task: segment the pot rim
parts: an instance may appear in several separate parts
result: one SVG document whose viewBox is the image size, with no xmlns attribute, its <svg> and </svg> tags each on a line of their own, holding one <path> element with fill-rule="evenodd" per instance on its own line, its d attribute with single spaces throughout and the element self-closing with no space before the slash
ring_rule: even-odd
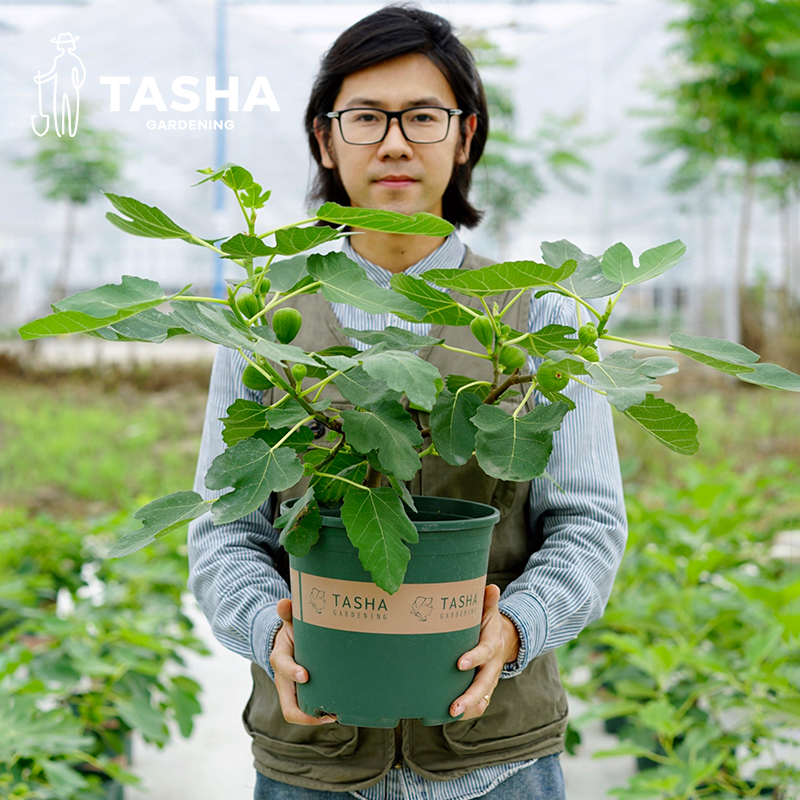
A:
<svg viewBox="0 0 800 800">
<path fill-rule="evenodd" d="M 420 514 L 442 514 L 441 518 L 414 520 L 415 513 L 406 507 L 405 509 L 417 531 L 440 531 L 457 528 L 459 530 L 470 530 L 496 524 L 500 518 L 500 510 L 487 504 L 462 499 L 434 496 L 423 496 L 411 495 Z M 333 507 L 320 507 L 324 527 L 345 529 L 340 515 L 341 506 Z M 281 504 L 280 513 L 284 515 L 298 498 L 291 498 Z M 442 511 L 443 506 L 450 507 L 453 511 Z M 453 523 L 449 527 L 446 523 Z"/>
</svg>

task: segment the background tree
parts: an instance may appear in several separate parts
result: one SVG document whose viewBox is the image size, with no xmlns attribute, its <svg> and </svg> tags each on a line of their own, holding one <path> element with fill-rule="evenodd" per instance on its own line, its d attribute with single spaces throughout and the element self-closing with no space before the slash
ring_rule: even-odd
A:
<svg viewBox="0 0 800 800">
<path fill-rule="evenodd" d="M 576 174 L 591 172 L 591 165 L 583 154 L 584 149 L 603 140 L 581 135 L 582 114 L 576 113 L 563 118 L 545 113 L 541 126 L 528 139 L 516 135 L 516 114 L 512 95 L 507 89 L 484 78 L 490 121 L 490 131 L 474 185 L 478 204 L 487 210 L 485 225 L 495 241 L 500 261 L 506 257 L 509 225 L 520 219 L 529 208 L 549 190 L 546 177 L 576 192 L 586 192 L 588 188 L 577 179 Z M 518 63 L 517 59 L 506 54 L 481 31 L 467 31 L 461 38 L 472 52 L 479 70 L 499 69 L 513 70 Z"/>
<path fill-rule="evenodd" d="M 102 197 L 101 190 L 110 190 L 119 176 L 124 157 L 120 144 L 121 134 L 115 131 L 96 128 L 91 125 L 86 107 L 81 109 L 80 127 L 74 137 L 68 135 L 36 137 L 36 151 L 32 157 L 16 159 L 17 166 L 32 167 L 34 180 L 42 184 L 44 197 L 57 202 L 64 201 L 65 215 L 58 266 L 51 293 L 55 301 L 64 297 L 67 291 L 79 207 L 87 205 L 94 199 Z"/>
<path fill-rule="evenodd" d="M 740 341 L 752 349 L 763 350 L 763 323 L 748 287 L 749 244 L 757 182 L 775 173 L 776 164 L 789 173 L 800 156 L 800 3 L 765 0 L 681 0 L 687 13 L 668 26 L 680 35 L 674 50 L 683 58 L 688 68 L 683 76 L 658 92 L 664 104 L 658 115 L 662 123 L 648 134 L 657 147 L 656 159 L 678 152 L 684 157 L 674 173 L 670 188 L 677 191 L 686 191 L 715 173 L 719 175 L 734 166 L 740 183 L 741 205 L 737 238 L 735 271 Z M 790 293 L 791 270 L 784 269 L 783 292 Z M 790 203 L 791 193 L 784 195 Z"/>
</svg>

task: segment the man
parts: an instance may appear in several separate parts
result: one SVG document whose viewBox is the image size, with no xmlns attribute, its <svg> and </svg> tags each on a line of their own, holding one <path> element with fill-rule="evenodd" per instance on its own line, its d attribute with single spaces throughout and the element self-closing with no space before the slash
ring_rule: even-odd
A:
<svg viewBox="0 0 800 800">
<path fill-rule="evenodd" d="M 624 549 L 627 528 L 609 405 L 589 388 L 573 384 L 569 392 L 577 405 L 556 435 L 549 469 L 560 489 L 544 479 L 521 484 L 493 481 L 465 468 L 432 467 L 440 495 L 487 492 L 503 514 L 494 534 L 479 645 L 459 659 L 460 669 L 478 668 L 472 686 L 451 704 L 452 724 L 427 727 L 405 719 L 395 732 L 339 725 L 332 717 L 312 718 L 297 708 L 295 683 L 309 680 L 308 671 L 294 661 L 291 607 L 284 560 L 271 520 L 276 516 L 275 497 L 247 519 L 215 528 L 208 515 L 190 524 L 190 587 L 221 643 L 251 660 L 254 689 L 242 719 L 252 737 L 257 775 L 255 798 L 332 798 L 343 791 L 367 800 L 414 798 L 445 800 L 535 798 L 558 800 L 565 795 L 559 759 L 568 710 L 553 651 L 602 614 Z M 387 6 L 344 31 L 324 57 L 306 112 L 309 140 L 319 171 L 309 199 L 412 213 L 423 211 L 442 216 L 458 226 L 475 227 L 482 215 L 467 201 L 472 169 L 482 153 L 488 129 L 485 97 L 473 60 L 444 19 L 413 6 Z M 454 233 L 444 239 L 361 231 L 344 241 L 343 250 L 384 287 L 393 273 L 421 274 L 433 267 L 473 268 L 494 262 L 471 253 Z M 223 449 L 219 419 L 237 397 L 267 401 L 240 384 L 245 361 L 224 348 L 215 360 L 195 489 L 211 498 L 202 481 L 210 461 Z M 551 293 L 535 301 L 528 292 L 519 316 L 532 332 L 550 324 L 575 325 L 574 307 L 562 297 Z M 370 315 L 344 304 L 316 308 L 335 315 L 340 325 L 372 330 L 392 324 L 426 334 L 431 326 L 405 322 L 392 315 Z M 303 331 L 322 348 L 329 346 L 325 326 L 305 313 Z M 328 303 L 318 294 L 297 302 Z"/>
</svg>

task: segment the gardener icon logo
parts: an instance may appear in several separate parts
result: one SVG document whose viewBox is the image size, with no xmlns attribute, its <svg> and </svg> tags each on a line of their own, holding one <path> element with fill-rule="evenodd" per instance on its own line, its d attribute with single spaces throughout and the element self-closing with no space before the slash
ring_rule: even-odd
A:
<svg viewBox="0 0 800 800">
<path fill-rule="evenodd" d="M 50 126 L 50 114 L 44 114 L 43 85 L 52 82 L 53 91 L 52 112 L 54 129 L 59 137 L 68 131 L 71 137 L 76 136 L 79 119 L 79 92 L 86 79 L 86 70 L 81 60 L 75 53 L 75 43 L 80 38 L 69 33 L 62 33 L 50 41 L 56 45 L 58 52 L 50 70 L 44 74 L 38 73 L 32 78 L 38 86 L 39 114 L 31 117 L 32 127 L 37 136 L 43 137 L 48 131 Z M 44 129 L 40 131 L 42 120 Z"/>
<path fill-rule="evenodd" d="M 411 614 L 415 616 L 425 623 L 433 610 L 433 598 L 431 597 L 418 596 L 412 605 Z"/>
<path fill-rule="evenodd" d="M 322 613 L 326 606 L 325 592 L 315 588 L 311 592 L 309 600 L 310 604 L 318 614 L 322 614 Z"/>
</svg>

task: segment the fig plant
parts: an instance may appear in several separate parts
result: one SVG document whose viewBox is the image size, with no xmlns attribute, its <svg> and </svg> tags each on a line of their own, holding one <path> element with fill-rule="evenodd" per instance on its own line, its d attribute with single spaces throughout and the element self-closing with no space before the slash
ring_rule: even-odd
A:
<svg viewBox="0 0 800 800">
<path fill-rule="evenodd" d="M 686 248 L 679 239 L 644 251 L 636 263 L 629 248 L 618 242 L 596 258 L 566 240 L 542 243 L 543 263 L 530 260 L 504 262 L 472 270 L 431 268 L 420 277 L 397 273 L 386 290 L 375 285 L 361 268 L 341 252 L 305 253 L 355 232 L 349 228 L 442 237 L 454 231 L 451 223 L 429 213 L 407 214 L 326 203 L 305 219 L 257 234 L 257 215 L 270 196 L 242 166 L 229 164 L 200 171 L 207 181 L 222 181 L 234 194 L 247 228 L 230 237 L 203 239 L 178 225 L 162 211 L 129 197 L 105 193 L 117 212 L 105 215 L 114 225 L 136 236 L 180 240 L 213 250 L 243 269 L 241 277 L 228 283 L 227 299 L 191 295 L 189 286 L 168 295 L 156 281 L 124 275 L 120 282 L 75 294 L 52 305 L 54 313 L 20 328 L 23 339 L 81 332 L 111 340 L 161 342 L 177 334 L 191 334 L 239 352 L 248 363 L 242 381 L 253 390 L 278 389 L 271 406 L 241 399 L 229 406 L 224 423 L 226 450 L 213 461 L 204 481 L 209 490 L 231 490 L 212 501 L 188 490 L 151 501 L 135 514 L 143 526 L 120 537 L 109 557 L 132 553 L 211 509 L 213 522 L 226 525 L 253 512 L 275 492 L 284 492 L 309 476 L 309 489 L 277 523 L 285 550 L 301 557 L 315 544 L 322 521 L 319 505 L 341 504 L 342 519 L 364 567 L 379 587 L 392 594 L 401 586 L 417 531 L 403 509 L 414 504 L 405 483 L 414 478 L 424 456 L 439 456 L 456 467 L 474 458 L 486 475 L 511 482 L 545 477 L 555 433 L 575 404 L 563 391 L 572 380 L 587 385 L 670 449 L 689 456 L 699 448 L 695 420 L 653 393 L 661 388 L 656 379 L 677 371 L 678 363 L 668 356 L 633 358 L 636 346 L 675 352 L 751 384 L 800 392 L 800 377 L 733 342 L 678 333 L 659 346 L 620 338 L 609 333 L 610 318 L 625 288 L 661 276 L 681 260 Z M 292 345 L 304 321 L 291 300 L 314 292 L 373 314 L 392 312 L 405 321 L 470 327 L 476 343 L 471 355 L 490 366 L 491 380 L 445 374 L 415 353 L 425 347 L 455 349 L 444 339 L 418 335 L 396 326 L 367 332 L 343 328 L 343 333 L 369 346 L 310 351 Z M 579 328 L 552 324 L 533 333 L 514 330 L 504 320 L 508 310 L 530 292 L 562 294 L 576 303 Z M 632 345 L 600 361 L 596 342 L 605 339 Z M 332 383 L 354 409 L 337 411 L 325 394 Z M 309 425 L 323 425 L 328 433 L 325 443 L 315 444 Z M 549 401 L 523 413 L 535 389 Z M 493 298 L 511 293 L 512 299 L 501 308 Z M 542 362 L 536 371 L 528 372 L 529 356 Z M 475 307 L 458 301 L 458 295 L 476 299 Z M 609 298 L 601 311 L 588 301 Z M 156 310 L 169 303 L 169 314 Z"/>
</svg>

